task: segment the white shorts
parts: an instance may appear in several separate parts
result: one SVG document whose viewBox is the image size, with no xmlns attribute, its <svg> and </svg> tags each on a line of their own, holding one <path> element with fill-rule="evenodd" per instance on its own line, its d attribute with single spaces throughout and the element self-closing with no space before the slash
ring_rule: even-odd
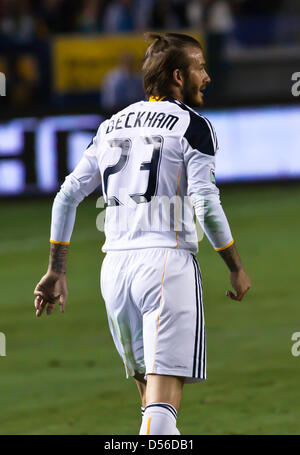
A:
<svg viewBox="0 0 300 455">
<path fill-rule="evenodd" d="M 109 251 L 103 261 L 101 272 L 101 290 L 106 306 L 110 330 L 117 349 L 124 363 L 127 375 L 133 376 L 136 371 L 146 376 L 152 373 L 185 377 L 185 383 L 197 382 L 206 378 L 206 357 L 205 330 L 202 297 L 202 289 L 200 268 L 195 255 L 185 250 L 158 248 L 148 248 L 136 250 Z"/>
</svg>

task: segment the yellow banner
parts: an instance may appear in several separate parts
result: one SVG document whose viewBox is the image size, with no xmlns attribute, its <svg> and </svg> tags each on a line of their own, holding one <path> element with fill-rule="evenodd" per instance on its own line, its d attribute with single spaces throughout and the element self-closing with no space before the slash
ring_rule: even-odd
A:
<svg viewBox="0 0 300 455">
<path fill-rule="evenodd" d="M 90 92 L 100 91 L 102 80 L 106 73 L 118 66 L 121 56 L 125 53 L 131 53 L 135 60 L 137 71 L 141 68 L 142 61 L 145 51 L 149 44 L 144 39 L 143 34 L 124 34 L 120 35 L 110 35 L 84 36 L 80 35 L 64 36 L 59 36 L 53 39 L 52 55 L 53 63 L 53 88 L 59 94 Z M 187 33 L 203 41 L 198 33 L 188 31 Z"/>
</svg>

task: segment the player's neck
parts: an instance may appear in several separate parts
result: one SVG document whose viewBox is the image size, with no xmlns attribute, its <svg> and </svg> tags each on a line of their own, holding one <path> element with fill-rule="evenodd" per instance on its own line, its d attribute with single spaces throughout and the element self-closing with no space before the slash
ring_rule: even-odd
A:
<svg viewBox="0 0 300 455">
<path fill-rule="evenodd" d="M 184 101 L 182 91 L 180 88 L 181 87 L 172 86 L 170 93 L 170 96 L 176 100 L 177 100 L 183 103 Z"/>
<path fill-rule="evenodd" d="M 170 91 L 169 95 L 163 94 L 152 95 L 149 97 L 149 101 L 159 101 L 164 99 L 165 98 L 172 98 L 181 102 L 184 103 L 182 92 L 179 87 L 173 86 Z"/>
</svg>

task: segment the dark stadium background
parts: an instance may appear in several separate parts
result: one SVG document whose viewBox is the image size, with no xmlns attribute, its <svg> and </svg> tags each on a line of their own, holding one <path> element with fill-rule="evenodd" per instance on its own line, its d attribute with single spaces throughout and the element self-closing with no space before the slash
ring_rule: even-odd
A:
<svg viewBox="0 0 300 455">
<path fill-rule="evenodd" d="M 294 333 L 300 331 L 299 276 L 300 83 L 300 7 L 298 1 L 218 0 L 101 0 L 29 0 L 25 1 L 1 0 L 0 5 L 0 149 L 0 274 L 1 282 L 0 331 L 6 336 L 6 349 L 0 348 L 0 434 L 137 434 L 141 420 L 138 396 L 133 381 L 125 379 L 122 363 L 116 352 L 108 329 L 104 305 L 99 288 L 99 274 L 102 258 L 103 234 L 96 229 L 97 201 L 100 191 L 83 202 L 79 208 L 68 261 L 69 296 L 66 313 L 36 319 L 33 304 L 33 288 L 47 268 L 50 219 L 53 196 L 90 141 L 100 121 L 123 106 L 141 98 L 140 64 L 145 47 L 143 32 L 150 30 L 184 31 L 199 37 L 205 50 L 212 83 L 207 91 L 204 112 L 216 127 L 220 148 L 217 164 L 216 178 L 221 190 L 222 200 L 247 271 L 252 279 L 251 291 L 243 303 L 230 302 L 224 294 L 229 287 L 227 270 L 206 239 L 200 243 L 198 256 L 204 280 L 208 354 L 208 378 L 205 384 L 186 386 L 177 425 L 183 434 L 299 434 L 299 387 L 300 361 Z"/>
</svg>

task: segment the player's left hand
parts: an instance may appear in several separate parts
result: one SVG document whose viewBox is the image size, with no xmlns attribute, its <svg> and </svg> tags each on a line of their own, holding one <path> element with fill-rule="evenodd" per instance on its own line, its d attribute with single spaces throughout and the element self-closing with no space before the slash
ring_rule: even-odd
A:
<svg viewBox="0 0 300 455">
<path fill-rule="evenodd" d="M 34 294 L 36 297 L 34 301 L 34 305 L 36 310 L 36 316 L 40 317 L 46 307 L 46 314 L 50 315 L 53 311 L 57 302 L 59 301 L 60 312 L 64 313 L 68 294 L 67 286 L 66 277 L 65 273 L 56 273 L 51 271 L 47 271 L 47 272 L 41 279 L 34 290 Z"/>
<path fill-rule="evenodd" d="M 246 273 L 243 268 L 238 271 L 234 272 L 230 272 L 230 281 L 235 291 L 235 293 L 229 290 L 226 293 L 227 297 L 228 297 L 233 300 L 240 301 L 244 298 L 245 294 L 247 293 L 251 286 L 251 281 L 249 277 Z"/>
</svg>

